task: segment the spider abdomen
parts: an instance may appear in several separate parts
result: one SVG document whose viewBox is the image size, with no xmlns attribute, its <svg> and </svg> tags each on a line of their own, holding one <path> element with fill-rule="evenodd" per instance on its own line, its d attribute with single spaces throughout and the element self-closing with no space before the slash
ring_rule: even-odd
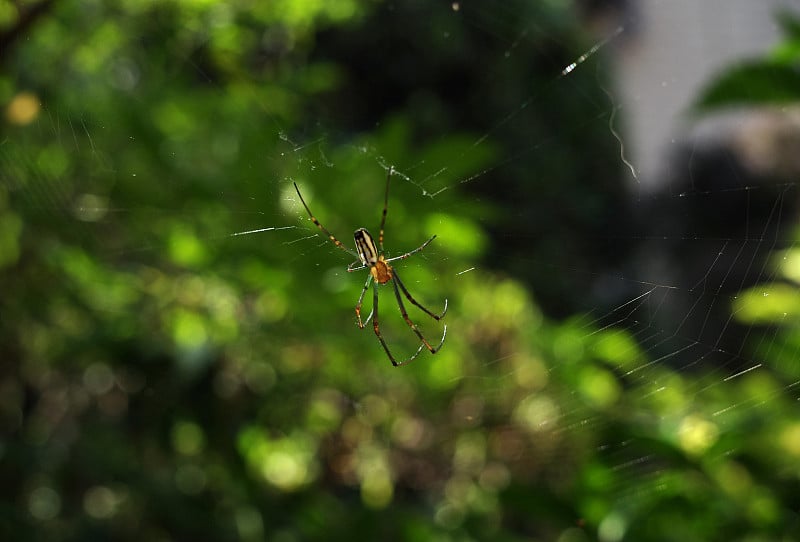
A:
<svg viewBox="0 0 800 542">
<path fill-rule="evenodd" d="M 371 267 L 375 265 L 378 262 L 380 254 L 371 234 L 364 228 L 360 228 L 354 232 L 354 238 L 358 255 L 363 265 Z"/>
</svg>

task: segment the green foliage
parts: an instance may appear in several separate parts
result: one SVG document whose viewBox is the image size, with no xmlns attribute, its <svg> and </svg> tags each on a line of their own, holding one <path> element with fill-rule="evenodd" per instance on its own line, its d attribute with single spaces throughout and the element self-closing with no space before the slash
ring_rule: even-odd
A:
<svg viewBox="0 0 800 542">
<path fill-rule="evenodd" d="M 455 55 L 474 44 L 467 23 L 452 23 L 452 6 L 434 10 L 414 28 L 386 29 L 369 19 L 392 6 L 352 2 L 116 2 L 57 2 L 3 55 L 0 96 L 5 111 L 0 144 L 0 360 L 0 483 L 0 538 L 7 540 L 392 540 L 644 540 L 777 539 L 791 535 L 800 453 L 800 429 L 784 392 L 790 373 L 746 375 L 720 386 L 719 374 L 686 376 L 654 362 L 629 331 L 546 318 L 525 283 L 477 263 L 493 250 L 506 249 L 476 216 L 505 221 L 517 214 L 460 191 L 458 181 L 509 159 L 509 149 L 496 140 L 474 145 L 484 129 L 466 128 L 429 94 L 386 111 L 367 128 L 331 133 L 338 121 L 317 128 L 318 104 L 333 100 L 331 116 L 363 106 L 358 100 L 335 100 L 355 80 L 354 66 L 325 57 L 316 48 L 326 33 L 356 35 L 370 48 L 388 29 L 427 42 L 429 54 Z M 345 243 L 357 226 L 378 227 L 387 166 L 413 163 L 392 179 L 385 245 L 396 256 L 437 234 L 438 238 L 421 254 L 397 264 L 413 296 L 436 311 L 448 300 L 446 347 L 399 370 L 391 367 L 370 329 L 358 330 L 352 309 L 367 273 L 347 274 L 348 255 L 326 243 L 305 214 L 291 184 L 296 181 L 315 215 Z M 551 28 L 563 42 L 578 42 L 566 5 L 521 2 L 502 9 Z M 413 354 L 418 342 L 394 308 L 389 288 L 382 288 L 382 329 L 398 357 Z M 569 139 L 550 144 L 538 180 L 594 170 L 597 164 L 576 163 Z M 546 185 L 553 198 L 569 197 L 592 224 L 602 205 L 578 183 Z M 517 83 L 503 87 L 511 104 L 523 104 L 535 82 L 509 62 L 492 71 Z M 564 114 L 573 136 L 585 126 L 586 111 L 572 111 L 551 91 L 538 108 Z M 523 205 L 542 185 L 520 183 L 501 195 Z M 8 3 L 0 4 L 2 30 L 12 29 L 22 16 Z M 413 310 L 427 337 L 439 338 L 442 327 Z M 526 137 L 542 142 L 548 132 L 545 121 Z M 757 320 L 744 298 L 738 314 Z M 787 333 L 787 353 L 799 339 Z M 440 69 L 435 59 L 418 71 Z M 398 75 L 413 80 L 417 66 Z M 448 42 L 439 30 L 453 25 Z"/>
<path fill-rule="evenodd" d="M 784 41 L 775 48 L 766 58 L 744 61 L 729 69 L 715 80 L 702 92 L 695 106 L 698 110 L 708 111 L 724 107 L 785 104 L 797 102 L 800 97 L 800 30 L 800 19 L 788 12 L 782 15 L 779 20 L 786 36 Z"/>
<path fill-rule="evenodd" d="M 800 86 L 800 74 L 795 66 L 782 62 L 774 62 L 755 61 L 742 63 L 719 78 L 713 85 L 705 90 L 700 99 L 698 106 L 705 109 L 717 108 L 727 106 L 757 104 L 776 104 L 793 102 L 797 99 Z M 800 61 L 795 59 L 795 64 Z"/>
</svg>

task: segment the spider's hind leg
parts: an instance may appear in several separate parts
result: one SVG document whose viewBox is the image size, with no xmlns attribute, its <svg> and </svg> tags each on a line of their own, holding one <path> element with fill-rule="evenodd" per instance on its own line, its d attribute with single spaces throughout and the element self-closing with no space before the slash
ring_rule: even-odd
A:
<svg viewBox="0 0 800 542">
<path fill-rule="evenodd" d="M 402 366 L 407 364 L 411 362 L 418 357 L 418 356 L 426 346 L 425 342 L 419 346 L 419 347 L 413 356 L 404 361 L 396 364 L 395 366 Z M 439 343 L 435 349 L 430 352 L 434 354 L 439 351 L 443 344 L 445 339 L 447 328 L 444 324 L 443 334 L 441 339 Z"/>
<path fill-rule="evenodd" d="M 415 353 L 410 357 L 401 362 L 398 363 L 390 351 L 384 339 L 380 330 L 378 312 L 378 297 L 377 284 L 373 284 L 373 309 L 369 316 L 373 317 L 373 330 L 378 339 L 391 362 L 393 366 L 397 367 L 407 364 L 416 359 L 426 345 L 430 348 L 424 341 L 419 347 Z"/>
<path fill-rule="evenodd" d="M 424 344 L 420 344 L 420 345 L 416 352 L 409 358 L 401 362 L 395 364 L 396 368 L 397 367 L 403 366 L 413 361 L 417 358 L 424 348 L 425 346 Z"/>
<path fill-rule="evenodd" d="M 414 305 L 434 319 L 438 321 L 442 319 L 446 315 L 448 308 L 448 301 L 445 299 L 443 311 L 438 315 L 433 313 L 414 299 L 408 291 L 404 284 L 397 274 L 396 270 L 393 267 L 393 279 L 397 282 L 405 297 Z"/>
<path fill-rule="evenodd" d="M 414 322 L 410 318 L 406 310 L 400 294 L 400 289 L 397 285 L 402 284 L 395 273 L 392 283 L 395 295 L 403 318 L 411 329 L 417 336 L 426 348 L 434 355 L 440 349 L 444 342 L 446 335 L 446 325 L 444 326 L 444 330 L 442 338 L 439 344 L 434 348 L 427 340 Z M 420 307 L 437 320 L 441 318 L 434 315 L 422 307 L 418 303 L 414 302 L 414 304 Z M 414 358 L 419 353 L 418 351 Z"/>
</svg>

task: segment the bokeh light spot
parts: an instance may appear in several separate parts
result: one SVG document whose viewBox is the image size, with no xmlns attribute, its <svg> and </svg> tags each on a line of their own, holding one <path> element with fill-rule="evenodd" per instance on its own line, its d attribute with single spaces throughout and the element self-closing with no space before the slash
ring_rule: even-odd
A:
<svg viewBox="0 0 800 542">
<path fill-rule="evenodd" d="M 53 489 L 46 486 L 41 486 L 33 490 L 30 494 L 28 500 L 28 509 L 30 514 L 36 519 L 44 521 L 53 519 L 60 513 L 61 505 L 61 496 Z"/>
<path fill-rule="evenodd" d="M 115 380 L 113 371 L 104 363 L 94 363 L 85 369 L 82 380 L 86 390 L 95 395 L 101 395 L 110 391 L 114 384 Z"/>
<path fill-rule="evenodd" d="M 788 454 L 796 458 L 800 458 L 800 423 L 793 423 L 784 428 L 780 435 L 779 440 L 782 447 Z"/>
<path fill-rule="evenodd" d="M 235 513 L 235 522 L 239 535 L 242 540 L 263 540 L 263 536 L 264 528 L 263 519 L 260 512 L 255 507 L 245 506 L 237 509 Z"/>
<path fill-rule="evenodd" d="M 205 436 L 200 426 L 194 423 L 185 421 L 174 424 L 172 431 L 172 441 L 174 449 L 180 453 L 186 455 L 195 455 L 203 450 L 205 443 Z"/>
<path fill-rule="evenodd" d="M 41 109 L 41 104 L 38 97 L 34 94 L 30 92 L 21 92 L 14 96 L 6 108 L 6 118 L 11 124 L 22 125 L 27 125 L 36 119 Z"/>
<path fill-rule="evenodd" d="M 627 528 L 627 524 L 623 516 L 617 513 L 611 513 L 602 520 L 598 528 L 598 537 L 601 542 L 617 542 L 623 539 Z"/>
<path fill-rule="evenodd" d="M 207 484 L 207 477 L 205 471 L 198 466 L 189 464 L 187 465 L 182 465 L 175 471 L 175 483 L 177 488 L 183 493 L 189 495 L 196 495 L 202 492 L 205 488 Z"/>
<path fill-rule="evenodd" d="M 698 416 L 692 415 L 688 415 L 682 422 L 678 431 L 678 436 L 681 447 L 688 453 L 692 455 L 701 455 L 716 442 L 719 435 L 719 430 L 716 425 Z"/>
<path fill-rule="evenodd" d="M 102 196 L 86 193 L 79 196 L 76 200 L 73 209 L 73 213 L 77 219 L 86 222 L 96 222 L 105 217 L 108 211 L 108 199 Z"/>
<path fill-rule="evenodd" d="M 545 395 L 529 395 L 520 402 L 514 411 L 513 417 L 517 423 L 530 430 L 536 432 L 542 431 L 548 429 L 553 429 L 560 412 L 558 406 L 553 402 L 551 398 Z"/>
<path fill-rule="evenodd" d="M 122 499 L 120 496 L 111 489 L 105 486 L 95 486 L 87 490 L 84 495 L 83 504 L 84 509 L 88 515 L 96 519 L 108 519 L 112 517 L 117 513 L 118 507 Z"/>
</svg>

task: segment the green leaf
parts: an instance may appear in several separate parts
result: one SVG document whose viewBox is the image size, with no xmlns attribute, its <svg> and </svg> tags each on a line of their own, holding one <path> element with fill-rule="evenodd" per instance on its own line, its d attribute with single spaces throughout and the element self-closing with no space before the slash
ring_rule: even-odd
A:
<svg viewBox="0 0 800 542">
<path fill-rule="evenodd" d="M 790 66 L 774 62 L 751 61 L 741 64 L 726 73 L 714 82 L 702 92 L 695 108 L 701 111 L 706 111 L 726 107 L 746 105 L 756 105 L 788 103 L 800 100 L 800 68 L 796 66 Z"/>
</svg>

